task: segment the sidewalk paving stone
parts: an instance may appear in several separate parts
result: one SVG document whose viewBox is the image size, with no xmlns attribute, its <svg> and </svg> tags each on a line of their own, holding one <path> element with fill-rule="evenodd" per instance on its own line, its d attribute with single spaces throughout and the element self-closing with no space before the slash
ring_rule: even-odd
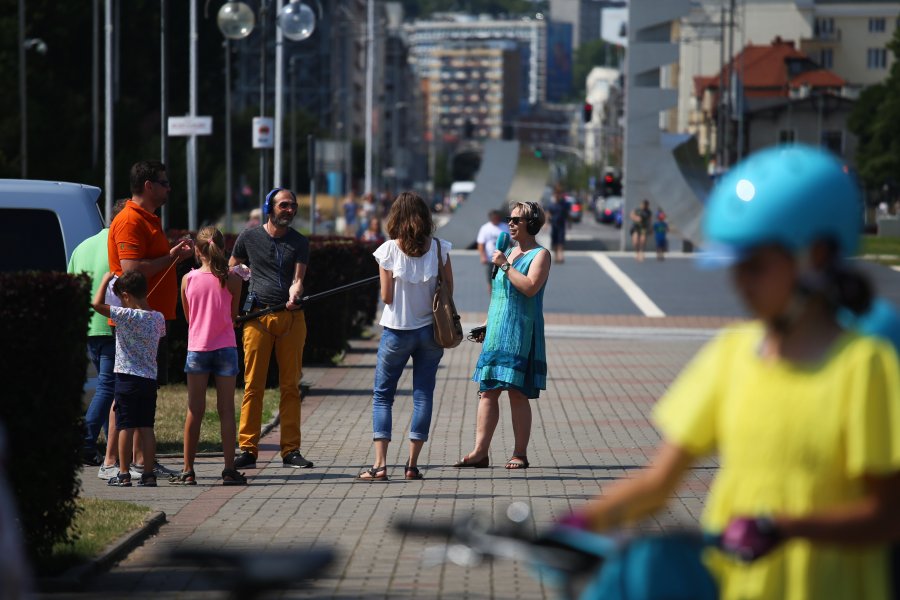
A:
<svg viewBox="0 0 900 600">
<path fill-rule="evenodd" d="M 470 379 L 481 346 L 468 342 L 446 353 L 437 376 L 431 438 L 425 445 L 419 463 L 426 479 L 406 482 L 403 475 L 411 410 L 411 367 L 401 377 L 394 409 L 394 442 L 388 452 L 390 482 L 358 482 L 354 476 L 373 461 L 371 433 L 371 393 L 378 340 L 356 341 L 341 367 L 306 369 L 303 378 L 314 385 L 304 402 L 301 452 L 317 465 L 311 470 L 284 469 L 278 451 L 278 427 L 262 440 L 257 469 L 246 470 L 251 484 L 245 488 L 220 486 L 221 457 L 197 460 L 198 486 L 176 487 L 161 483 L 159 489 L 108 489 L 93 470 L 86 472 L 83 495 L 130 500 L 166 512 L 168 522 L 158 534 L 111 571 L 97 578 L 86 592 L 52 597 L 221 597 L 221 584 L 189 569 L 161 565 L 160 557 L 174 548 L 192 545 L 260 552 L 269 549 L 334 546 L 340 554 L 330 570 L 307 589 L 283 593 L 285 598 L 551 598 L 554 593 L 532 577 L 526 565 L 506 560 L 466 569 L 455 565 L 423 566 L 424 549 L 443 540 L 393 533 L 391 522 L 410 518 L 436 522 L 478 514 L 498 520 L 509 503 L 520 499 L 532 505 L 535 529 L 539 531 L 619 479 L 631 476 L 649 461 L 659 437 L 648 419 L 652 406 L 704 340 L 663 336 L 629 339 L 548 337 L 549 389 L 532 403 L 534 415 L 529 457 L 532 467 L 520 472 L 502 468 L 512 451 L 512 433 L 507 401 L 501 399 L 501 416 L 491 451 L 490 469 L 456 469 L 449 467 L 473 445 L 478 388 Z M 691 469 L 682 488 L 664 512 L 638 526 L 650 530 L 696 525 L 717 462 L 709 459 Z M 570 320 L 572 324 L 607 328 L 620 323 L 606 319 Z M 703 319 L 669 326 L 715 328 L 723 322 Z M 659 327 L 659 319 L 628 319 L 625 326 Z M 567 316 L 548 318 L 548 322 L 566 322 Z"/>
</svg>

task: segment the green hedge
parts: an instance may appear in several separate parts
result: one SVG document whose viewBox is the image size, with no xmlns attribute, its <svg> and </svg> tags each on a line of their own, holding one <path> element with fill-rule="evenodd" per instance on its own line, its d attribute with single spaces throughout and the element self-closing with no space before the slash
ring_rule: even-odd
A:
<svg viewBox="0 0 900 600">
<path fill-rule="evenodd" d="M 378 303 L 378 284 L 373 284 L 308 305 L 306 309 L 306 319 L 308 331 L 304 354 L 304 364 L 328 363 L 332 358 L 348 348 L 350 339 L 360 334 L 363 328 L 374 321 Z M 379 274 L 377 264 L 372 255 L 377 245 L 339 236 L 310 236 L 310 264 L 305 281 L 304 295 L 310 295 Z M 187 349 L 187 326 L 179 300 L 176 319 L 169 328 L 169 382 L 180 382 L 186 380 L 183 371 Z M 268 381 L 269 387 L 277 386 L 277 367 L 273 353 Z M 195 265 L 190 259 L 177 266 L 178 280 Z M 182 230 L 169 230 L 168 235 L 171 243 L 191 232 Z M 226 250 L 230 254 L 237 236 L 231 233 L 225 236 Z M 238 348 L 241 355 L 241 372 L 238 377 L 239 382 L 243 382 L 243 364 L 239 330 Z M 245 283 L 241 304 L 248 289 Z"/>
<path fill-rule="evenodd" d="M 10 483 L 17 501 L 26 543 L 32 558 L 48 556 L 54 543 L 72 541 L 68 529 L 76 511 L 83 432 L 82 394 L 88 362 L 86 350 L 90 295 L 90 279 L 83 275 L 74 276 L 63 273 L 0 273 L 0 367 L 3 377 L 3 398 L 0 404 L 0 420 L 8 433 L 7 464 Z"/>
</svg>

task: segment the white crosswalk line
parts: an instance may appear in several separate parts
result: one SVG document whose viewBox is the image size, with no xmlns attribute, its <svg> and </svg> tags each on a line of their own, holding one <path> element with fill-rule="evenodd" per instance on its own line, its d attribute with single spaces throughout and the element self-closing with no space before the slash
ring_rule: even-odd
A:
<svg viewBox="0 0 900 600">
<path fill-rule="evenodd" d="M 639 286 L 621 270 L 617 267 L 609 257 L 602 253 L 598 252 L 591 252 L 590 256 L 604 271 L 624 292 L 645 316 L 652 317 L 664 317 L 665 313 L 649 298 Z"/>
</svg>

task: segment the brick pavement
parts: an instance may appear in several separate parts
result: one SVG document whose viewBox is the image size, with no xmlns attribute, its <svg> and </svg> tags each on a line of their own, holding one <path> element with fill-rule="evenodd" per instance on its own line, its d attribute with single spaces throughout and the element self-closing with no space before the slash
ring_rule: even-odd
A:
<svg viewBox="0 0 900 600">
<path fill-rule="evenodd" d="M 534 404 L 534 427 L 528 454 L 533 466 L 525 471 L 507 471 L 502 466 L 513 450 L 508 408 L 501 400 L 501 419 L 491 451 L 490 469 L 454 469 L 448 466 L 469 450 L 473 442 L 477 396 L 470 377 L 480 346 L 467 342 L 446 353 L 438 374 L 431 440 L 425 445 L 420 461 L 425 480 L 408 482 L 403 479 L 407 431 L 411 414 L 411 369 L 401 379 L 394 411 L 394 443 L 389 447 L 390 482 L 357 482 L 354 475 L 372 462 L 370 395 L 378 340 L 355 342 L 342 367 L 307 369 L 304 379 L 314 384 L 303 406 L 303 453 L 317 464 L 313 470 L 284 469 L 277 454 L 278 429 L 262 440 L 259 469 L 247 471 L 252 483 L 246 489 L 217 486 L 222 459 L 201 459 L 196 466 L 201 485 L 186 488 L 162 485 L 158 489 L 108 489 L 89 472 L 84 484 L 84 495 L 127 499 L 165 511 L 169 522 L 148 542 L 82 594 L 61 594 L 54 597 L 222 597 L 208 590 L 221 587 L 190 570 L 159 566 L 159 555 L 184 543 L 243 549 L 248 552 L 315 545 L 336 546 L 340 556 L 329 573 L 307 590 L 286 593 L 285 598 L 548 598 L 553 593 L 529 576 L 526 565 L 504 561 L 467 569 L 453 565 L 424 567 L 421 560 L 424 549 L 440 540 L 398 535 L 390 530 L 391 520 L 413 518 L 438 521 L 476 513 L 495 518 L 513 500 L 530 502 L 538 530 L 647 462 L 658 437 L 647 418 L 652 405 L 702 343 L 702 337 L 667 336 L 659 319 L 626 319 L 629 326 L 661 326 L 653 336 L 634 338 L 625 330 L 608 326 L 616 320 L 568 321 L 569 316 L 548 316 L 548 321 L 582 326 L 603 336 L 548 338 L 549 388 Z M 663 514 L 641 526 L 651 529 L 695 523 L 716 464 L 710 460 L 692 469 L 682 489 Z M 712 328 L 722 323 L 703 319 L 692 325 Z M 668 326 L 690 327 L 681 321 Z"/>
</svg>

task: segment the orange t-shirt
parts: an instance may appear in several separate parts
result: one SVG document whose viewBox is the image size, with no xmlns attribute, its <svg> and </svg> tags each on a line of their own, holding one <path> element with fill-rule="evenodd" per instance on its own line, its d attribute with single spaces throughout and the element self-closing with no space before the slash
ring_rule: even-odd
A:
<svg viewBox="0 0 900 600">
<path fill-rule="evenodd" d="M 125 207 L 115 218 L 110 227 L 108 242 L 108 254 L 110 269 L 116 275 L 122 275 L 121 259 L 130 260 L 152 259 L 168 255 L 170 247 L 159 217 L 142 208 L 132 201 L 128 201 Z M 162 270 L 148 279 L 148 302 L 151 309 L 161 312 L 166 320 L 174 320 L 176 315 L 176 305 L 178 298 L 178 287 L 176 271 L 172 268 Z"/>
</svg>

